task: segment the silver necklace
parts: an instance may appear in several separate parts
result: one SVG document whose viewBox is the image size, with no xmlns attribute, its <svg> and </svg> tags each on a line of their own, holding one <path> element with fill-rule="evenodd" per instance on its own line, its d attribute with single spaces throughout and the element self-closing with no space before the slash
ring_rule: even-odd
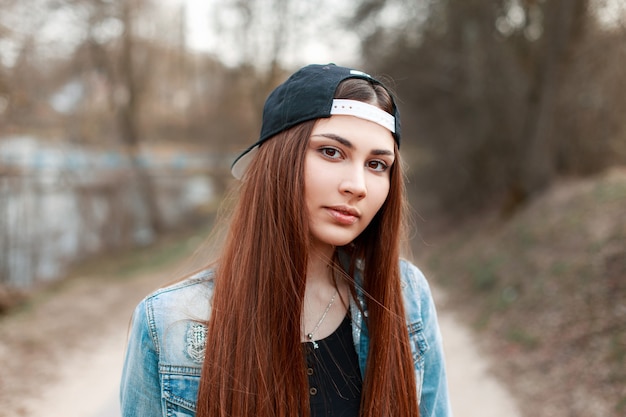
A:
<svg viewBox="0 0 626 417">
<path fill-rule="evenodd" d="M 315 340 L 313 340 L 315 334 L 321 325 L 334 302 L 337 295 L 337 289 L 335 289 L 335 291 L 331 299 L 322 315 L 320 319 L 314 328 L 311 332 L 306 334 L 306 336 L 307 340 L 311 342 L 313 345 L 314 349 L 318 349 L 319 345 L 318 344 Z"/>
</svg>

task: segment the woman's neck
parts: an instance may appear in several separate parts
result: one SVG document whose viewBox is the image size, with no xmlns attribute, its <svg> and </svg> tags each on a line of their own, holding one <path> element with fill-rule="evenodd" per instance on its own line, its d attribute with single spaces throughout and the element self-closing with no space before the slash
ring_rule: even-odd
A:
<svg viewBox="0 0 626 417">
<path fill-rule="evenodd" d="M 307 287 L 312 286 L 316 287 L 321 286 L 334 286 L 334 281 L 332 276 L 331 261 L 332 258 L 324 256 L 319 256 L 319 254 L 311 254 L 308 260 L 306 282 Z"/>
<path fill-rule="evenodd" d="M 312 242 L 309 248 L 307 271 L 307 288 L 309 284 L 320 285 L 330 285 L 334 286 L 334 282 L 331 268 L 335 247 L 327 244 L 316 244 Z"/>
<path fill-rule="evenodd" d="M 347 284 L 342 280 L 336 281 L 333 275 L 332 259 L 334 248 L 322 252 L 313 250 L 309 254 L 302 318 L 302 341 L 308 341 L 307 334 L 313 333 L 313 339 L 317 340 L 325 337 L 332 333 L 339 325 L 345 315 L 349 293 Z"/>
</svg>

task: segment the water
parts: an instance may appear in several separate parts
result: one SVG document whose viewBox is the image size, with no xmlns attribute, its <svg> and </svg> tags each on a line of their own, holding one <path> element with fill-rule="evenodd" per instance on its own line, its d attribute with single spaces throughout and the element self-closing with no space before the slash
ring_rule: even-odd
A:
<svg viewBox="0 0 626 417">
<path fill-rule="evenodd" d="M 80 258 L 123 245 L 140 245 L 150 243 L 154 238 L 149 222 L 149 212 L 139 192 L 135 174 L 128 159 L 122 154 L 111 151 L 98 151 L 41 142 L 31 137 L 13 137 L 0 140 L 0 284 L 26 289 L 38 283 L 56 279 L 63 275 L 68 265 Z M 164 223 L 169 227 L 180 225 L 198 208 L 211 202 L 215 195 L 211 175 L 206 169 L 211 166 L 207 156 L 168 152 L 164 154 L 142 154 L 140 161 L 149 172 L 155 187 L 157 200 Z"/>
</svg>

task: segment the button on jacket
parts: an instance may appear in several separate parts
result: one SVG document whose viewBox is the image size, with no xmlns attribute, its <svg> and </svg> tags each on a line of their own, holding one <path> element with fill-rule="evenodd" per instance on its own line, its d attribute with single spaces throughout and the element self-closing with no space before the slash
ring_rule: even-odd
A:
<svg viewBox="0 0 626 417">
<path fill-rule="evenodd" d="M 121 405 L 123 417 L 194 417 L 202 365 L 205 355 L 205 344 L 206 328 L 203 323 L 210 317 L 210 301 L 214 287 L 212 271 L 206 270 L 176 284 L 159 290 L 147 297 L 136 307 L 133 317 L 121 383 Z M 409 262 L 401 260 L 401 276 L 407 325 L 413 357 L 421 417 L 452 417 L 449 401 L 441 338 L 434 305 L 428 283 L 419 269 Z M 369 339 L 362 315 L 357 303 L 361 304 L 366 315 L 367 311 L 364 297 L 358 293 L 357 301 L 351 300 L 352 333 L 362 375 L 364 375 L 369 345 Z"/>
</svg>

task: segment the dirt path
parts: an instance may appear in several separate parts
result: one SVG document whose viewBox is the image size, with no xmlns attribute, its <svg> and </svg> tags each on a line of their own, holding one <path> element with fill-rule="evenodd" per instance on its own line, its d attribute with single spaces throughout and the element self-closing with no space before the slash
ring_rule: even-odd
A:
<svg viewBox="0 0 626 417">
<path fill-rule="evenodd" d="M 42 392 L 41 398 L 34 398 L 27 404 L 28 412 L 26 416 L 75 417 L 119 417 L 118 390 L 126 334 L 124 329 L 121 325 L 119 331 L 114 331 L 99 344 L 95 350 L 87 351 L 82 351 L 68 359 L 59 372 L 58 379 Z"/>
<path fill-rule="evenodd" d="M 71 278 L 56 288 L 45 291 L 36 297 L 28 307 L 7 317 L 0 317 L 0 417 L 107 417 L 116 415 L 117 404 L 107 414 L 97 415 L 117 400 L 117 389 L 130 317 L 135 305 L 147 294 L 178 275 L 179 265 L 150 269 L 140 273 L 125 270 L 113 270 L 107 265 L 92 265 L 88 274 Z"/>
<path fill-rule="evenodd" d="M 117 403 L 119 382 L 129 317 L 135 304 L 148 292 L 170 279 L 176 269 L 150 272 L 126 281 L 103 277 L 77 281 L 40 303 L 37 308 L 0 322 L 0 365 L 3 370 L 0 376 L 0 416 L 93 417 L 120 417 Z M 440 319 L 447 357 L 452 401 L 456 417 L 516 417 L 520 416 L 510 395 L 502 385 L 489 374 L 490 363 L 477 346 L 470 331 L 445 309 L 445 299 L 436 293 L 440 311 Z"/>
<path fill-rule="evenodd" d="M 452 406 L 456 417 L 521 417 L 521 414 L 512 396 L 505 386 L 490 373 L 491 367 L 498 365 L 486 357 L 476 342 L 474 334 L 456 318 L 453 312 L 445 308 L 445 300 L 443 294 L 435 292 L 436 303 L 439 307 L 438 316 L 443 337 Z"/>
</svg>

